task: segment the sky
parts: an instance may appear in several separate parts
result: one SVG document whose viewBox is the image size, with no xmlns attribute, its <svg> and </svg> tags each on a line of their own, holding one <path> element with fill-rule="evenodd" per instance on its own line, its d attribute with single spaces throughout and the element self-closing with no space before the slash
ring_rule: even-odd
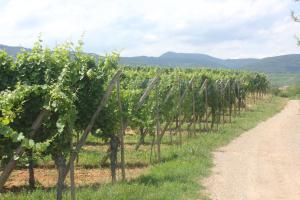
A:
<svg viewBox="0 0 300 200">
<path fill-rule="evenodd" d="M 296 3 L 292 0 L 0 0 L 0 44 L 28 47 L 32 46 L 41 33 L 45 46 L 53 47 L 65 41 L 78 41 L 83 35 L 84 51 L 103 55 L 112 51 L 120 52 L 122 56 L 138 56 L 142 55 L 153 56 L 158 56 L 168 51 L 191 53 L 203 53 L 222 58 L 232 58 L 265 57 L 293 53 L 300 53 L 300 47 L 296 43 L 296 35 L 300 33 L 300 23 L 295 23 L 291 18 L 291 10 L 300 11 L 300 2 Z"/>
</svg>

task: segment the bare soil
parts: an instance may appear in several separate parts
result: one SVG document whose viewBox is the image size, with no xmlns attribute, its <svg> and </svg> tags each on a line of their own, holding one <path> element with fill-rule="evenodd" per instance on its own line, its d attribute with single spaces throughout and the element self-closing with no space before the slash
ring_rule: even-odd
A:
<svg viewBox="0 0 300 200">
<path fill-rule="evenodd" d="M 75 170 L 75 180 L 76 186 L 81 186 L 97 184 L 111 183 L 111 175 L 109 169 L 89 169 L 79 168 Z M 42 187 L 47 188 L 54 187 L 56 183 L 57 179 L 57 170 L 53 168 L 49 169 L 45 168 L 35 168 L 34 173 L 35 171 L 35 177 L 38 185 Z M 25 187 L 28 185 L 28 170 L 22 169 L 20 170 L 14 170 L 11 175 L 9 179 L 5 185 L 5 188 L 9 189 L 13 189 Z M 130 169 L 126 169 L 126 176 L 127 180 L 133 179 L 142 174 L 147 172 L 148 168 L 134 168 Z M 69 185 L 70 181 L 68 176 L 65 184 Z M 121 173 L 119 170 L 118 177 L 121 181 Z"/>
</svg>

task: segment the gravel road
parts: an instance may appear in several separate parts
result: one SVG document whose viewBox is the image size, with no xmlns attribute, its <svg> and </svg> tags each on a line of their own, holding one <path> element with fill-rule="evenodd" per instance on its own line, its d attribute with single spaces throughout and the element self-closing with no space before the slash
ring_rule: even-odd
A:
<svg viewBox="0 0 300 200">
<path fill-rule="evenodd" d="M 300 101 L 295 100 L 291 100 L 282 111 L 273 117 L 261 123 L 254 128 L 246 132 L 232 142 L 228 146 L 218 149 L 214 154 L 214 159 L 215 167 L 213 168 L 212 175 L 203 182 L 211 199 L 216 200 L 300 200 Z"/>
</svg>

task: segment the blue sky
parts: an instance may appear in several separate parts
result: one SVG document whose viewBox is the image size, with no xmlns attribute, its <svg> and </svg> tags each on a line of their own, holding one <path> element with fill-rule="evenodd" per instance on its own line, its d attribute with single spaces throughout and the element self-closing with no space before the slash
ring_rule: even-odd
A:
<svg viewBox="0 0 300 200">
<path fill-rule="evenodd" d="M 293 22 L 290 16 L 291 10 L 299 10 L 300 3 L 296 3 L 292 0 L 83 0 L 0 0 L 0 44 L 19 45 L 30 48 L 41 32 L 45 44 L 50 47 L 67 40 L 77 41 L 84 32 L 85 51 L 103 54 L 113 51 L 121 52 L 121 56 L 134 56 L 139 55 L 158 56 L 167 51 L 199 53 L 204 53 L 223 58 L 263 57 L 300 52 L 300 48 L 296 44 L 295 35 L 300 34 L 300 23 Z"/>
</svg>

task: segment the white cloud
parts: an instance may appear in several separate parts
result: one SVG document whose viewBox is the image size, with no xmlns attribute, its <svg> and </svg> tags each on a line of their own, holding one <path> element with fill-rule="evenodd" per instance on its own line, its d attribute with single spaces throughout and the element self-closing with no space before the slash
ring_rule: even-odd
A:
<svg viewBox="0 0 300 200">
<path fill-rule="evenodd" d="M 159 55 L 167 51 L 190 52 L 206 53 L 222 57 L 258 57 L 289 53 L 297 53 L 298 49 L 294 37 L 296 33 L 300 33 L 300 24 L 293 23 L 289 16 L 292 8 L 298 5 L 291 0 L 168 0 L 70 0 L 61 1 L 57 0 L 4 0 L 0 0 L 0 43 L 11 45 L 21 45 L 30 47 L 41 32 L 46 44 L 52 46 L 65 40 L 71 40 L 76 41 L 85 31 L 85 50 L 102 54 L 114 50 L 122 50 L 122 54 L 127 56 L 136 55 Z"/>
</svg>

